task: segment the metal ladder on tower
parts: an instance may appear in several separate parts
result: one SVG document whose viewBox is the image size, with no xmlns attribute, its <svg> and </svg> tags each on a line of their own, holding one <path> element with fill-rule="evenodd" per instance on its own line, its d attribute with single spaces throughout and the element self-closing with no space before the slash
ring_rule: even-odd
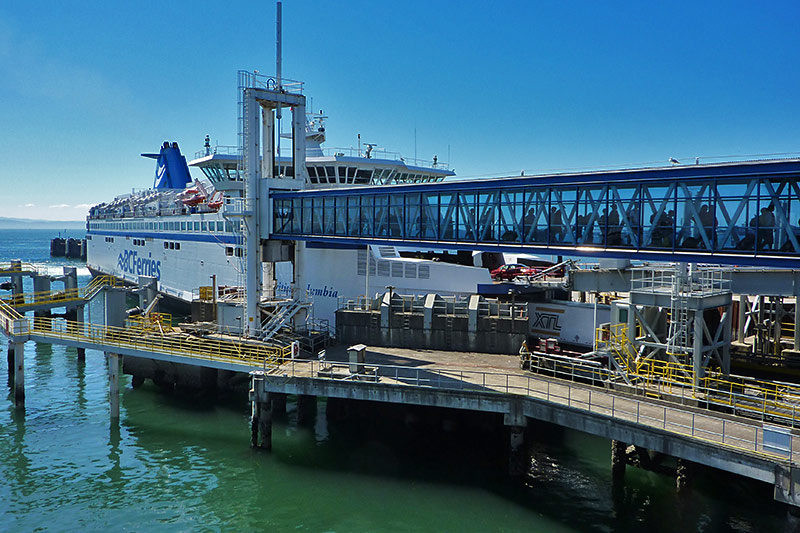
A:
<svg viewBox="0 0 800 533">
<path fill-rule="evenodd" d="M 670 316 L 666 351 L 668 355 L 678 358 L 682 357 L 689 353 L 689 322 L 688 297 L 691 291 L 690 279 L 680 275 L 680 273 L 676 273 L 673 277 L 672 283 L 670 303 Z"/>
</svg>

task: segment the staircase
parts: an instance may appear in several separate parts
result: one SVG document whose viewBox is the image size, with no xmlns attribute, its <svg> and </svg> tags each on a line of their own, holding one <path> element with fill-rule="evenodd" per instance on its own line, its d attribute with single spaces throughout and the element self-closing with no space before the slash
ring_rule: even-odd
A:
<svg viewBox="0 0 800 533">
<path fill-rule="evenodd" d="M 277 303 L 275 310 L 271 313 L 267 315 L 266 319 L 262 322 L 260 330 L 261 332 L 259 338 L 265 341 L 273 337 L 277 332 L 291 321 L 291 320 L 299 311 L 308 307 L 309 303 L 293 299 Z"/>
</svg>

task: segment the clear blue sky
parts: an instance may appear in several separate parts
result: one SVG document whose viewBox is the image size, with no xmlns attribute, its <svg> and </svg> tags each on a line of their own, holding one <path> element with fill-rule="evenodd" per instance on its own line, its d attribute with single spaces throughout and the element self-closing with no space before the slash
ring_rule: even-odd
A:
<svg viewBox="0 0 800 533">
<path fill-rule="evenodd" d="M 284 76 L 305 81 L 314 106 L 329 115 L 327 146 L 355 146 L 356 137 L 413 156 L 415 127 L 418 157 L 447 159 L 460 175 L 472 176 L 648 162 L 666 163 L 667 159 L 800 151 L 800 30 L 800 2 L 578 2 L 284 1 Z M 163 140 L 176 140 L 188 155 L 200 149 L 205 133 L 220 144 L 236 144 L 236 71 L 242 69 L 273 73 L 275 57 L 275 2 L 49 2 L 33 1 L 0 3 L 0 185 L 4 195 L 0 215 L 67 220 L 84 218 L 86 207 L 130 190 L 151 186 L 155 164 L 138 153 L 155 151 Z"/>
</svg>

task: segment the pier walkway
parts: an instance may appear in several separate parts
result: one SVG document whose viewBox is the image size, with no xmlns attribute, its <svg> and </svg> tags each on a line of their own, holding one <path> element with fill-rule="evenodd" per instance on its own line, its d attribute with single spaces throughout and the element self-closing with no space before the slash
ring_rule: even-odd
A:
<svg viewBox="0 0 800 533">
<path fill-rule="evenodd" d="M 773 484 L 776 499 L 795 505 L 800 504 L 800 474 L 796 466 L 800 451 L 800 440 L 793 429 L 775 426 L 758 420 L 712 410 L 687 393 L 680 401 L 666 401 L 650 397 L 637 389 L 619 390 L 527 372 L 518 368 L 518 357 L 510 356 L 383 348 L 370 348 L 366 365 L 356 368 L 343 357 L 343 350 L 332 352 L 329 360 L 291 360 L 274 369 L 253 371 L 251 397 L 254 404 L 267 404 L 271 394 L 294 394 L 465 409 L 503 414 L 506 425 L 524 427 L 528 418 L 541 420 L 655 451 Z M 254 409 L 254 413 L 265 413 L 265 408 Z"/>
</svg>

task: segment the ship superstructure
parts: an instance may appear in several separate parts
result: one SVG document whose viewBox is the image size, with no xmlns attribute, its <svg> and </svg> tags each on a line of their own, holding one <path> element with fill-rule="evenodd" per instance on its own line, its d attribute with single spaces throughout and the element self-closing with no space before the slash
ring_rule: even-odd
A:
<svg viewBox="0 0 800 533">
<path fill-rule="evenodd" d="M 87 222 L 87 264 L 92 271 L 117 276 L 135 284 L 141 275 L 157 278 L 161 292 L 179 302 L 189 303 L 198 296 L 199 287 L 215 285 L 221 294 L 240 295 L 246 284 L 246 247 L 244 225 L 241 213 L 245 191 L 245 180 L 240 147 L 212 146 L 207 136 L 204 147 L 188 165 L 175 143 L 165 142 L 159 154 L 142 154 L 158 160 L 153 188 L 133 191 L 91 208 Z M 339 300 L 380 292 L 389 285 L 406 294 L 438 293 L 452 295 L 474 293 L 478 283 L 491 283 L 488 271 L 482 268 L 402 257 L 394 247 L 386 246 L 356 250 L 294 243 L 305 259 L 293 266 L 291 262 L 263 263 L 261 299 L 298 297 L 312 301 L 314 318 L 332 321 Z M 405 159 L 399 154 L 378 149 L 370 142 L 356 148 L 323 148 L 326 118 L 321 112 L 307 116 L 305 144 L 307 177 L 301 187 L 315 189 L 369 185 L 436 182 L 454 176 L 454 172 L 435 158 L 429 161 Z M 280 178 L 295 177 L 290 157 L 277 156 L 274 163 L 273 175 Z M 188 167 L 199 168 L 203 178 L 192 179 Z"/>
</svg>

